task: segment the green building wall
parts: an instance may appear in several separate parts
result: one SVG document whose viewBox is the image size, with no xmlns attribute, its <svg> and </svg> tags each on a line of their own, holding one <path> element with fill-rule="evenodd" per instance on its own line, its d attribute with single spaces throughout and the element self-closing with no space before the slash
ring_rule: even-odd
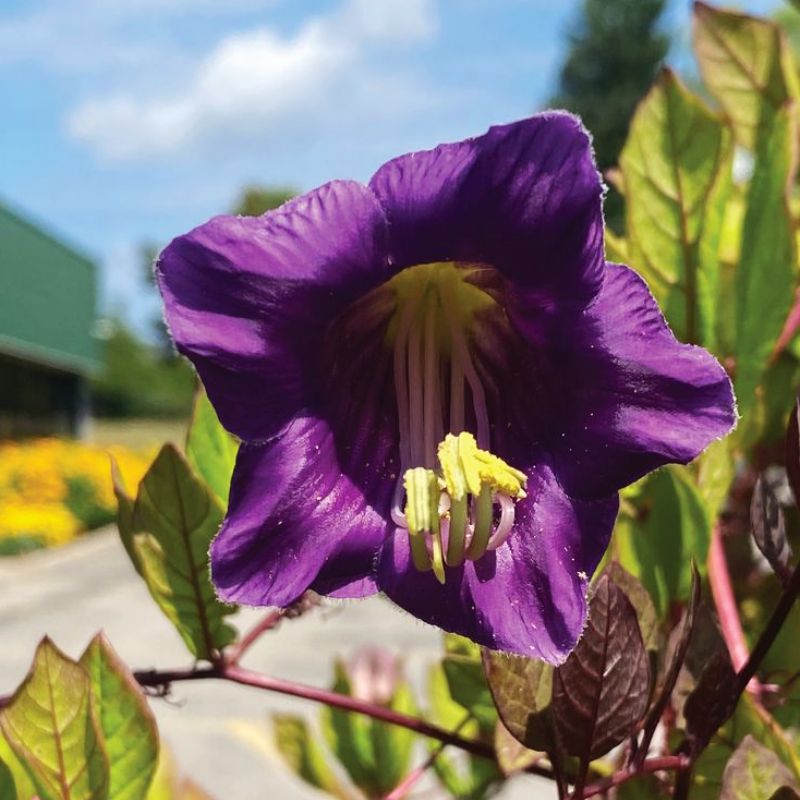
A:
<svg viewBox="0 0 800 800">
<path fill-rule="evenodd" d="M 88 410 L 86 380 L 99 365 L 97 345 L 93 332 L 96 310 L 96 270 L 93 262 L 36 225 L 0 204 L 0 437 L 54 433 L 78 433 Z"/>
</svg>

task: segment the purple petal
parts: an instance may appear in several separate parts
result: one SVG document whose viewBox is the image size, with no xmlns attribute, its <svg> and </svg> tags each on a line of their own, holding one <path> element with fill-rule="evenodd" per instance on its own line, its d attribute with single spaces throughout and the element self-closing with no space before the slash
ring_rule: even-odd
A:
<svg viewBox="0 0 800 800">
<path fill-rule="evenodd" d="M 550 304 L 558 296 L 584 302 L 599 289 L 603 270 L 603 228 L 601 208 L 602 187 L 592 154 L 589 136 L 577 118 L 561 112 L 549 112 L 512 124 L 494 127 L 481 137 L 399 157 L 380 168 L 370 182 L 389 219 L 393 263 L 399 267 L 445 260 L 478 261 L 493 265 L 520 287 L 536 294 L 539 304 Z"/>
<path fill-rule="evenodd" d="M 174 241 L 162 252 L 157 269 L 168 325 L 179 350 L 193 361 L 223 424 L 236 435 L 250 441 L 264 440 L 278 432 L 299 410 L 312 404 L 319 393 L 320 343 L 328 323 L 352 301 L 388 278 L 386 219 L 373 194 L 359 183 L 337 181 L 310 192 L 259 218 L 219 216 Z"/>
<path fill-rule="evenodd" d="M 379 462 L 353 476 L 344 470 L 351 465 L 342 463 L 331 428 L 322 418 L 296 418 L 279 435 L 266 445 L 242 445 L 232 483 L 228 515 L 211 548 L 212 577 L 222 599 L 246 604 L 284 606 L 294 601 L 307 589 L 344 596 L 363 596 L 375 592 L 372 574 L 377 551 L 385 537 L 387 509 L 391 493 Z M 368 497 L 377 498 L 377 507 Z"/>
<path fill-rule="evenodd" d="M 571 493 L 585 497 L 602 496 L 621 488 L 667 462 L 688 463 L 713 441 L 726 435 L 737 421 L 732 385 L 723 367 L 703 348 L 677 342 L 642 278 L 625 266 L 609 264 L 603 289 L 595 300 L 578 318 L 564 320 L 562 329 L 551 331 L 552 402 L 557 406 L 550 429 L 558 432 L 549 444 L 558 476 Z"/>
<path fill-rule="evenodd" d="M 447 568 L 445 584 L 441 586 L 431 572 L 419 573 L 411 562 L 407 532 L 398 532 L 387 541 L 378 564 L 379 587 L 396 603 L 424 621 L 465 636 L 484 646 L 561 663 L 570 652 L 584 627 L 586 614 L 585 587 L 608 543 L 618 506 L 617 496 L 593 501 L 576 500 L 566 495 L 548 466 L 541 464 L 529 474 L 529 496 L 518 504 L 516 525 L 507 542 L 497 550 L 459 568 Z"/>
</svg>

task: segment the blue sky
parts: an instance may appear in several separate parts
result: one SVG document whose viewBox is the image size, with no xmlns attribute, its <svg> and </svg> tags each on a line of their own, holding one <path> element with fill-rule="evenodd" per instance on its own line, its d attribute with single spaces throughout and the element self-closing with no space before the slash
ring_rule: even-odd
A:
<svg viewBox="0 0 800 800">
<path fill-rule="evenodd" d="M 229 207 L 243 184 L 258 183 L 310 188 L 333 177 L 367 178 L 380 163 L 395 154 L 480 132 L 491 124 L 525 116 L 545 101 L 554 84 L 567 32 L 580 0 L 162 0 L 4 0 L 0 8 L 0 99 L 2 103 L 0 197 L 89 252 L 101 265 L 102 309 L 123 309 L 140 325 L 152 308 L 141 296 L 138 248 L 143 241 L 163 242 Z M 686 42 L 689 1 L 673 0 L 664 24 Z M 780 0 L 747 0 L 738 6 L 757 14 L 779 6 Z"/>
</svg>

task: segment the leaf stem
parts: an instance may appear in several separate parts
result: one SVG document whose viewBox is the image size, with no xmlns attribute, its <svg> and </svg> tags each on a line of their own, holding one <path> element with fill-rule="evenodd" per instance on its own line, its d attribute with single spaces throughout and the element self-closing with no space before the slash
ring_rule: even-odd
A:
<svg viewBox="0 0 800 800">
<path fill-rule="evenodd" d="M 723 637 L 729 652 L 734 669 L 738 674 L 748 662 L 750 656 L 739 615 L 721 535 L 721 526 L 719 521 L 713 526 L 708 558 L 708 573 L 710 586 L 714 602 L 720 621 Z M 757 698 L 761 697 L 760 685 L 754 680 L 747 688 Z"/>
<path fill-rule="evenodd" d="M 244 655 L 256 642 L 263 634 L 277 627 L 285 615 L 285 609 L 279 608 L 269 612 L 244 635 L 241 640 L 227 649 L 225 655 L 225 659 L 227 663 L 233 665 L 238 664 Z"/>
<path fill-rule="evenodd" d="M 752 682 L 758 668 L 774 642 L 800 593 L 800 563 L 798 563 L 790 577 L 775 609 L 749 657 L 737 675 L 737 683 L 736 700 L 740 697 L 742 693 Z"/>
<path fill-rule="evenodd" d="M 332 691 L 258 673 L 234 664 L 221 664 L 215 666 L 191 668 L 182 670 L 155 670 L 134 672 L 134 676 L 141 686 L 159 689 L 159 694 L 166 695 L 172 683 L 207 679 L 217 679 L 318 702 L 336 708 L 365 715 L 413 731 L 418 734 L 458 748 L 474 755 L 496 761 L 495 751 L 492 745 L 463 737 L 453 732 L 432 724 L 420 718 L 404 714 L 382 706 Z M 533 764 L 527 771 L 549 778 L 553 777 L 551 770 Z"/>
<path fill-rule="evenodd" d="M 614 788 L 632 779 L 643 775 L 661 771 L 675 771 L 680 772 L 689 768 L 690 763 L 688 758 L 683 755 L 671 755 L 669 756 L 657 757 L 646 760 L 639 766 L 622 770 L 594 784 L 587 786 L 579 797 L 583 800 L 606 793 L 609 789 Z"/>
</svg>

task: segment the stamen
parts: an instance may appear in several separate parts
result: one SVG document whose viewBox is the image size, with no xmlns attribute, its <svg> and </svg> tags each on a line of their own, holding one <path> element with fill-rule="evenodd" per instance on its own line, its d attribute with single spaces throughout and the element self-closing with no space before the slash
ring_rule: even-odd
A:
<svg viewBox="0 0 800 800">
<path fill-rule="evenodd" d="M 440 492 L 436 475 L 433 471 L 420 467 L 407 470 L 404 476 L 407 502 L 405 515 L 407 520 L 413 563 L 419 571 L 426 571 L 432 568 L 431 558 L 428 552 L 425 536 L 428 533 L 439 533 L 439 498 Z"/>
<path fill-rule="evenodd" d="M 495 494 L 495 500 L 500 504 L 500 518 L 493 534 L 487 546 L 487 551 L 491 551 L 495 550 L 503 544 L 507 539 L 512 529 L 515 519 L 515 505 L 512 499 L 508 496 L 501 493 Z"/>
<path fill-rule="evenodd" d="M 470 387 L 477 427 L 477 435 L 478 445 L 485 450 L 489 448 L 489 426 L 485 392 L 472 362 L 469 351 L 458 316 L 457 308 L 456 287 L 454 279 L 441 282 L 440 289 L 442 304 L 447 321 L 452 344 L 452 356 L 453 363 L 457 361 Z"/>
<path fill-rule="evenodd" d="M 396 326 L 393 332 L 394 377 L 397 400 L 401 472 L 394 490 L 390 513 L 395 526 L 408 532 L 412 561 L 419 571 L 432 571 L 441 583 L 445 582 L 446 566 L 457 567 L 501 546 L 509 536 L 515 521 L 515 500 L 525 497 L 526 476 L 489 451 L 490 429 L 486 396 L 472 358 L 465 328 L 482 302 L 473 294 L 480 291 L 463 282 L 456 267 L 446 263 L 421 266 L 416 278 L 398 285 Z M 465 429 L 475 425 L 476 436 Z M 449 403 L 444 392 L 449 381 Z M 467 415 L 467 402 L 472 404 L 472 413 Z"/>
<path fill-rule="evenodd" d="M 460 360 L 456 358 L 451 358 L 450 373 L 450 433 L 458 434 L 465 429 L 465 394 L 464 375 L 461 366 Z"/>
<path fill-rule="evenodd" d="M 409 427 L 409 409 L 408 356 L 409 333 L 415 309 L 417 304 L 414 299 L 404 304 L 399 318 L 394 343 L 394 381 L 397 401 L 398 421 L 400 436 L 400 477 L 411 464 L 411 458 L 409 450 L 409 440 L 407 434 Z M 421 286 L 415 294 L 420 294 L 422 290 Z"/>
<path fill-rule="evenodd" d="M 493 513 L 492 490 L 487 484 L 481 488 L 480 494 L 473 501 L 473 511 L 475 522 L 474 532 L 466 551 L 466 557 L 471 560 L 477 560 L 485 553 L 492 531 Z"/>
<path fill-rule="evenodd" d="M 436 463 L 436 430 L 435 417 L 440 415 L 438 362 L 439 348 L 436 339 L 436 296 L 434 292 L 429 290 L 426 297 L 424 313 L 425 317 L 424 346 L 424 384 L 422 388 L 424 396 L 424 409 L 423 414 L 425 467 L 434 468 Z"/>
<path fill-rule="evenodd" d="M 410 333 L 408 349 L 409 408 L 410 406 L 408 435 L 411 464 L 422 465 L 425 460 L 423 430 L 423 371 L 421 367 L 423 356 L 422 325 L 413 323 Z"/>
<path fill-rule="evenodd" d="M 446 561 L 449 566 L 458 566 L 464 561 L 468 518 L 468 502 L 466 496 L 458 500 L 451 500 L 449 524 L 449 532 Z"/>
</svg>

